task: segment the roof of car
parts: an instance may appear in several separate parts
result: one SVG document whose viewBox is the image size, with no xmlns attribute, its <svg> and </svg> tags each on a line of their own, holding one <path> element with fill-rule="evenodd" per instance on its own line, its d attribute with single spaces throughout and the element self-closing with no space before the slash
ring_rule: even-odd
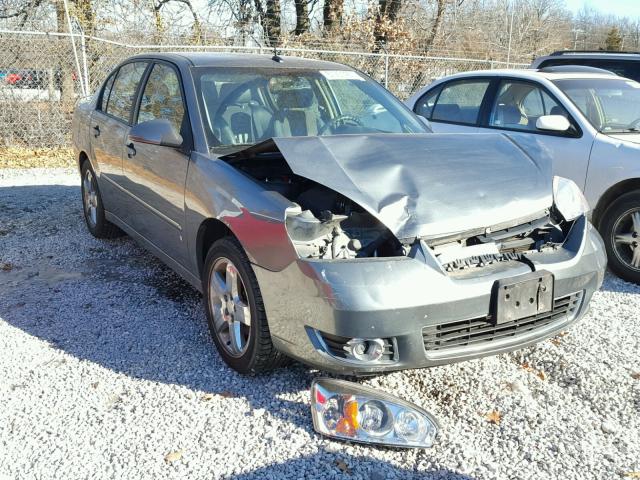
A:
<svg viewBox="0 0 640 480">
<path fill-rule="evenodd" d="M 445 77 L 446 79 L 471 77 L 480 76 L 514 77 L 535 80 L 542 78 L 550 80 L 569 79 L 608 79 L 617 78 L 622 79 L 622 77 L 615 76 L 610 73 L 572 72 L 558 72 L 542 71 L 534 69 L 498 69 L 494 70 L 480 70 L 461 73 Z"/>
<path fill-rule="evenodd" d="M 538 62 L 542 59 L 565 57 L 594 58 L 592 59 L 634 59 L 636 60 L 640 58 L 640 52 L 625 51 L 591 51 L 571 50 L 555 51 L 549 55 L 542 56 L 535 59 L 534 63 Z"/>
<path fill-rule="evenodd" d="M 272 68 L 296 68 L 340 70 L 353 70 L 351 67 L 338 63 L 292 56 L 279 56 L 280 61 L 273 60 L 273 52 L 262 54 L 236 53 L 186 52 L 152 52 L 138 55 L 133 58 L 157 58 L 176 62 L 185 61 L 189 62 L 191 65 L 199 67 L 212 66 L 241 67 Z"/>
</svg>

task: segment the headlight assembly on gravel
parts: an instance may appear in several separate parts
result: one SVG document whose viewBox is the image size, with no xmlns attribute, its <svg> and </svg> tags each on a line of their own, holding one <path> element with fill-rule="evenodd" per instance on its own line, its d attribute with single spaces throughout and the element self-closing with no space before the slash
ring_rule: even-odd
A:
<svg viewBox="0 0 640 480">
<path fill-rule="evenodd" d="M 427 412 L 413 404 L 383 392 L 347 381 L 321 378 L 313 381 L 311 388 L 311 404 L 314 429 L 324 435 L 339 439 L 389 446 L 429 448 L 433 445 L 439 429 L 437 421 Z"/>
<path fill-rule="evenodd" d="M 553 183 L 553 189 L 554 203 L 557 210 L 563 217 L 567 221 L 571 221 L 589 212 L 590 208 L 587 201 L 579 187 L 572 180 L 562 177 L 554 176 Z"/>
</svg>

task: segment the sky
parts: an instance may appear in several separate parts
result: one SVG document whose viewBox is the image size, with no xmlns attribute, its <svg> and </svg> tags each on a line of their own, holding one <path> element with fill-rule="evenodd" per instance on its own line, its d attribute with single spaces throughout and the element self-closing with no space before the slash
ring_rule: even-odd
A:
<svg viewBox="0 0 640 480">
<path fill-rule="evenodd" d="M 566 6 L 572 11 L 576 12 L 586 5 L 603 13 L 608 14 L 606 13 L 624 17 L 640 17 L 640 0 L 565 0 Z"/>
</svg>

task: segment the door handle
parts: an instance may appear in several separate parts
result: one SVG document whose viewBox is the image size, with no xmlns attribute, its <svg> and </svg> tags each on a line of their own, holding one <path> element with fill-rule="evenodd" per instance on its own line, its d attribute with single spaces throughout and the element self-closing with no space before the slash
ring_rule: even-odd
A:
<svg viewBox="0 0 640 480">
<path fill-rule="evenodd" d="M 126 145 L 126 146 L 128 150 L 127 156 L 129 157 L 127 158 L 131 158 L 136 155 L 136 151 L 135 147 L 133 143 L 130 143 Z"/>
<path fill-rule="evenodd" d="M 100 130 L 99 125 L 97 125 L 93 127 L 94 133 L 94 137 L 96 138 L 100 136 Z"/>
</svg>

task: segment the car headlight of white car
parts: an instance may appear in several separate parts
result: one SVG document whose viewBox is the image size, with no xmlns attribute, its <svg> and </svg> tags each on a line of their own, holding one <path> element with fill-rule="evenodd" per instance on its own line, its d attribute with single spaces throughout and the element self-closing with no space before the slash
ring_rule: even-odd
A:
<svg viewBox="0 0 640 480">
<path fill-rule="evenodd" d="M 574 181 L 560 176 L 555 176 L 553 180 L 553 190 L 554 204 L 556 209 L 566 221 L 572 221 L 579 217 L 588 213 L 590 209 L 589 205 L 581 190 Z"/>
</svg>

